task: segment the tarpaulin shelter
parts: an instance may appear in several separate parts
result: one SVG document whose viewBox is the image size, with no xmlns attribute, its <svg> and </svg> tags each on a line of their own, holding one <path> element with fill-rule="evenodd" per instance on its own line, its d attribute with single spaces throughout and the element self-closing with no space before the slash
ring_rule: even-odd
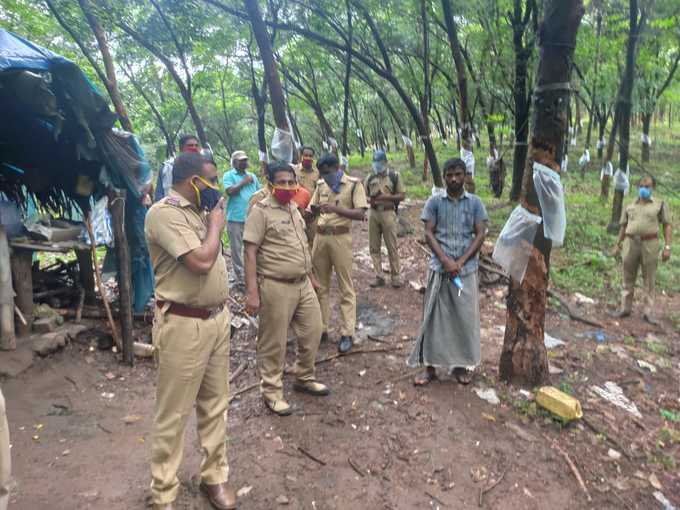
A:
<svg viewBox="0 0 680 510">
<path fill-rule="evenodd" d="M 67 214 L 75 208 L 87 213 L 92 198 L 96 199 L 112 187 L 126 190 L 125 223 L 131 262 L 134 309 L 141 311 L 153 292 L 153 275 L 143 232 L 145 209 L 141 202 L 141 195 L 151 179 L 151 171 L 142 151 L 133 135 L 115 129 L 116 114 L 109 109 L 106 101 L 75 63 L 10 32 L 0 29 L 0 193 L 24 209 L 30 196 L 41 207 L 58 215 Z"/>
</svg>

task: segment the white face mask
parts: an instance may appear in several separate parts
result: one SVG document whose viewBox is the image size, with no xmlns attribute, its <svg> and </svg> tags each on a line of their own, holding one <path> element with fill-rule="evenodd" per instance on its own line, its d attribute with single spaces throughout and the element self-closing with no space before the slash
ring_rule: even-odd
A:
<svg viewBox="0 0 680 510">
<path fill-rule="evenodd" d="M 382 161 L 374 161 L 376 162 L 372 162 L 372 169 L 373 173 L 378 174 L 384 173 L 385 169 L 386 171 L 386 166 L 384 162 Z"/>
</svg>

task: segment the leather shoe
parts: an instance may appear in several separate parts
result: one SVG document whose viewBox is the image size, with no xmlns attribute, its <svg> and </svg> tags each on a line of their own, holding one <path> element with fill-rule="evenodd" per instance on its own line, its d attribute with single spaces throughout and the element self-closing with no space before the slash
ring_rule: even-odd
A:
<svg viewBox="0 0 680 510">
<path fill-rule="evenodd" d="M 153 504 L 152 506 L 152 510 L 174 510 L 175 508 L 173 503 L 169 503 L 167 504 Z"/>
<path fill-rule="evenodd" d="M 368 285 L 372 288 L 384 287 L 385 285 L 385 280 L 383 279 L 384 278 L 376 277 L 376 279 Z"/>
<path fill-rule="evenodd" d="M 654 326 L 659 326 L 660 324 L 658 320 L 651 316 L 647 314 L 644 314 L 643 317 L 644 320 L 648 323 Z"/>
<path fill-rule="evenodd" d="M 323 384 L 313 380 L 307 381 L 296 381 L 293 385 L 293 389 L 296 391 L 306 393 L 315 396 L 326 396 L 330 394 L 330 390 L 327 386 Z"/>
<path fill-rule="evenodd" d="M 203 483 L 200 484 L 200 490 L 206 495 L 213 507 L 219 510 L 235 510 L 237 507 L 237 501 L 236 492 L 226 483 L 210 485 Z"/>
<path fill-rule="evenodd" d="M 391 285 L 393 288 L 397 289 L 401 288 L 403 284 L 402 283 L 401 279 L 398 277 L 394 278 L 392 278 Z"/>
<path fill-rule="evenodd" d="M 293 411 L 292 407 L 284 400 L 270 400 L 264 397 L 264 402 L 267 408 L 274 413 L 280 416 L 289 416 Z"/>
<path fill-rule="evenodd" d="M 343 354 L 348 352 L 352 349 L 353 345 L 353 338 L 350 336 L 341 336 L 340 341 L 338 345 L 338 351 Z"/>
</svg>

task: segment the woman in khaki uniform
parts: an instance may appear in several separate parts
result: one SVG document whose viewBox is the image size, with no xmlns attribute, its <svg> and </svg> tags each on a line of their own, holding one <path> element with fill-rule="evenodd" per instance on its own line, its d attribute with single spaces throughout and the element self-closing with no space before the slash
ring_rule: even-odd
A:
<svg viewBox="0 0 680 510">
<path fill-rule="evenodd" d="M 623 285 L 621 309 L 613 315 L 617 317 L 626 317 L 631 315 L 634 295 L 634 289 L 638 271 L 641 268 L 643 280 L 644 310 L 643 315 L 644 319 L 654 325 L 659 324 L 654 316 L 654 295 L 655 279 L 659 256 L 659 227 L 663 225 L 664 245 L 661 255 L 662 262 L 669 260 L 671 243 L 671 222 L 667 203 L 652 196 L 656 188 L 656 180 L 651 176 L 645 176 L 639 182 L 638 200 L 626 207 L 622 216 L 620 233 L 615 252 L 617 255 L 623 248 Z"/>
<path fill-rule="evenodd" d="M 261 391 L 266 405 L 273 412 L 282 416 L 291 414 L 292 409 L 283 396 L 283 374 L 285 363 L 287 336 L 289 325 L 298 337 L 297 361 L 293 369 L 296 380 L 293 386 L 295 390 L 317 396 L 324 396 L 330 393 L 329 388 L 315 380 L 315 360 L 322 330 L 321 312 L 314 288 L 311 257 L 305 233 L 305 224 L 296 204 L 291 201 L 297 192 L 297 182 L 293 167 L 283 162 L 268 164 L 267 174 L 272 190 L 271 194 L 253 206 L 247 218 L 244 231 L 246 288 L 246 311 L 253 316 L 259 312 L 257 351 L 258 366 L 261 378 Z"/>
</svg>

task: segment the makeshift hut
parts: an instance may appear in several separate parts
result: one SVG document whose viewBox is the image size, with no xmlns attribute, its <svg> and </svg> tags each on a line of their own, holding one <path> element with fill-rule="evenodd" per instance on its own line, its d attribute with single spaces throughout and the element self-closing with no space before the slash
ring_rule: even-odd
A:
<svg viewBox="0 0 680 510">
<path fill-rule="evenodd" d="M 151 171 L 134 136 L 113 128 L 117 116 L 109 109 L 106 101 L 76 64 L 12 33 L 0 29 L 0 198 L 24 212 L 33 200 L 38 208 L 56 217 L 67 218 L 81 214 L 81 219 L 87 217 L 95 201 L 108 194 L 110 206 L 118 202 L 119 217 L 125 220 L 115 237 L 122 316 L 126 299 L 133 303 L 136 310 L 141 311 L 153 293 L 153 275 L 142 228 L 146 211 L 141 199 L 151 180 Z M 119 280 L 131 272 L 132 295 L 124 296 L 126 286 Z M 7 222 L 7 207 L 0 223 Z M 0 305 L 4 299 L 0 291 Z"/>
</svg>

